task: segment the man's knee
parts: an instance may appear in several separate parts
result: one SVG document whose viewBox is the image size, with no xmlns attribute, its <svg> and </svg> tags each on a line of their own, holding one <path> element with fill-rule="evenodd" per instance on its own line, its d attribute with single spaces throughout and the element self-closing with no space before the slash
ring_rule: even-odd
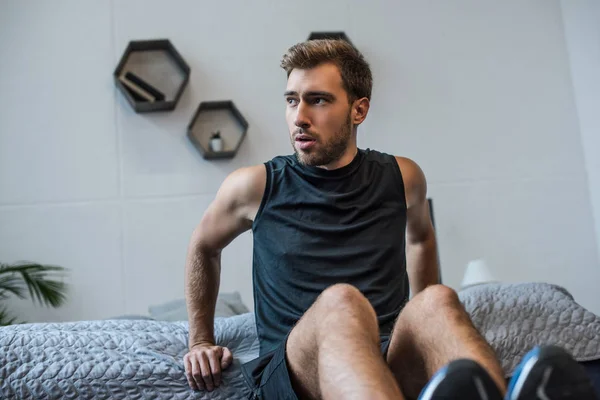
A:
<svg viewBox="0 0 600 400">
<path fill-rule="evenodd" d="M 428 316 L 444 314 L 462 310 L 462 306 L 459 298 L 456 292 L 452 289 L 446 286 L 438 284 L 430 286 L 425 289 L 417 295 L 408 303 L 407 308 L 417 314 L 423 316 Z"/>
<path fill-rule="evenodd" d="M 337 333 L 331 329 L 332 323 L 339 327 L 347 327 L 348 323 L 351 323 L 357 319 L 351 317 L 354 315 L 362 319 L 370 317 L 376 322 L 376 315 L 369 302 L 356 287 L 346 284 L 336 284 L 329 287 L 322 292 L 315 302 L 292 330 L 288 343 L 288 348 L 290 347 L 290 343 L 296 346 L 300 343 L 300 347 L 309 348 L 313 346 L 318 346 L 319 343 L 305 343 L 308 338 L 313 337 L 317 338 L 323 335 L 328 335 L 332 333 Z"/>
<path fill-rule="evenodd" d="M 317 300 L 317 303 L 320 311 L 329 312 L 340 312 L 356 310 L 362 310 L 369 309 L 374 315 L 374 311 L 365 296 L 354 286 L 347 284 L 336 284 L 329 287 L 323 291 Z"/>
<path fill-rule="evenodd" d="M 290 372 L 290 376 L 294 389 L 301 394 L 300 398 L 320 398 L 319 385 L 319 377 L 313 372 L 317 370 L 319 354 L 328 354 L 334 357 L 339 353 L 332 345 L 332 341 L 339 341 L 341 331 L 345 332 L 347 337 L 356 337 L 361 341 L 367 331 L 371 333 L 373 344 L 376 344 L 377 321 L 375 312 L 366 298 L 356 287 L 346 284 L 336 284 L 324 290 L 300 321 L 291 331 L 286 346 L 286 355 Z M 368 329 L 369 321 L 373 329 Z"/>
</svg>

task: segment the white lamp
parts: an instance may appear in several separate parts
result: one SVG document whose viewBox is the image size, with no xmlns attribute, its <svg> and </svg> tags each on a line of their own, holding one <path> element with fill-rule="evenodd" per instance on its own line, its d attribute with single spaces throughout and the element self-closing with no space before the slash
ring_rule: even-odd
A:
<svg viewBox="0 0 600 400">
<path fill-rule="evenodd" d="M 466 269 L 461 285 L 462 289 L 473 286 L 481 284 L 488 283 L 497 282 L 486 262 L 482 259 L 478 259 L 469 262 Z"/>
</svg>

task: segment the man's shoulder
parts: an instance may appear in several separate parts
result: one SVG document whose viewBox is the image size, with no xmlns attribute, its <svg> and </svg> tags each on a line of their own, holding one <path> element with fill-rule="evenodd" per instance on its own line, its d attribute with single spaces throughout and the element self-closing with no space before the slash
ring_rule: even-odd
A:
<svg viewBox="0 0 600 400">
<path fill-rule="evenodd" d="M 415 202 L 419 202 L 422 197 L 426 196 L 427 188 L 427 182 L 423 171 L 419 165 L 416 162 L 409 158 L 400 156 L 395 156 L 396 161 L 401 172 L 403 182 L 405 189 L 405 194 L 409 205 Z"/>
<path fill-rule="evenodd" d="M 287 167 L 294 167 L 297 163 L 297 159 L 295 155 L 278 155 L 267 161 L 264 164 L 269 166 L 272 169 L 279 169 Z"/>
<path fill-rule="evenodd" d="M 226 177 L 219 190 L 222 194 L 232 198 L 233 199 L 238 199 L 240 203 L 244 203 L 246 200 L 251 201 L 262 195 L 266 181 L 265 164 L 257 164 L 236 169 Z"/>
<path fill-rule="evenodd" d="M 420 170 L 420 168 L 416 162 L 409 158 L 405 156 L 401 156 L 386 152 L 378 150 L 368 148 L 363 151 L 367 160 L 379 162 L 381 163 L 398 165 L 402 173 L 413 174 L 416 170 Z"/>
<path fill-rule="evenodd" d="M 399 157 L 393 154 L 379 150 L 367 148 L 362 151 L 366 160 L 382 164 L 397 164 L 397 160 Z"/>
<path fill-rule="evenodd" d="M 413 174 L 416 172 L 420 171 L 420 168 L 418 164 L 413 160 L 407 157 L 401 156 L 394 156 L 396 162 L 404 174 L 405 173 L 409 174 Z"/>
<path fill-rule="evenodd" d="M 421 193 L 426 187 L 426 178 L 420 166 L 412 159 L 410 157 L 395 155 L 377 150 L 367 149 L 365 151 L 367 159 L 376 161 L 380 163 L 392 164 L 399 170 L 402 181 L 407 197 L 410 198 L 416 193 Z"/>
</svg>

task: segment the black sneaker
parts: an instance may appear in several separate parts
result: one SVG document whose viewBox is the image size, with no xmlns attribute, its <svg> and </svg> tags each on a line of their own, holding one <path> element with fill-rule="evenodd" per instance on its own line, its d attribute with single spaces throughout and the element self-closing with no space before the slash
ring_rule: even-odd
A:
<svg viewBox="0 0 600 400">
<path fill-rule="evenodd" d="M 569 353 L 559 347 L 553 346 L 543 346 L 535 348 L 526 354 L 521 362 L 517 367 L 509 385 L 506 400 L 527 400 L 531 399 L 552 400 L 566 400 L 570 399 L 585 400 L 598 400 L 592 384 L 583 367 L 571 357 Z"/>
<path fill-rule="evenodd" d="M 487 372 L 475 361 L 467 359 L 460 359 L 451 362 L 436 373 L 422 391 L 418 400 L 443 399 L 478 400 L 502 400 L 502 396 L 498 388 Z"/>
</svg>

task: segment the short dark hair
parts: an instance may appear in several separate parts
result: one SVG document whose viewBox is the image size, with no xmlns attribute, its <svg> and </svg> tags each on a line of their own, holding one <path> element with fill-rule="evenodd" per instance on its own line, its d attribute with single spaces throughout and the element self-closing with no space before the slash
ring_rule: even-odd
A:
<svg viewBox="0 0 600 400">
<path fill-rule="evenodd" d="M 351 102 L 357 99 L 365 97 L 370 100 L 371 96 L 373 80 L 369 64 L 361 53 L 351 44 L 344 40 L 336 39 L 324 39 L 320 40 L 311 40 L 299 43 L 289 48 L 287 52 L 283 57 L 281 61 L 281 66 L 287 73 L 288 78 L 294 68 L 303 69 L 309 69 L 328 62 L 335 64 L 338 68 L 340 72 L 344 89 L 345 89 Z"/>
</svg>

